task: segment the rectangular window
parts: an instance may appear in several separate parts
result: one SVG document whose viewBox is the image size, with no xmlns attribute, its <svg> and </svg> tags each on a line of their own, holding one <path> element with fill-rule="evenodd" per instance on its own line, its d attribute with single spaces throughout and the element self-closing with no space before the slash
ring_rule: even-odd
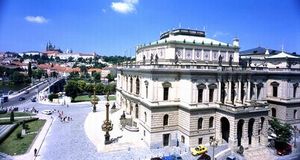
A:
<svg viewBox="0 0 300 160">
<path fill-rule="evenodd" d="M 163 100 L 168 100 L 168 98 L 169 88 L 167 87 L 164 88 Z"/>
<path fill-rule="evenodd" d="M 293 92 L 293 98 L 296 98 L 296 95 L 297 87 L 294 87 Z"/>
<path fill-rule="evenodd" d="M 278 87 L 277 86 L 273 86 L 273 97 L 277 97 L 278 96 L 278 92 L 277 94 L 278 90 Z"/>
<path fill-rule="evenodd" d="M 203 99 L 203 89 L 198 89 L 198 103 L 202 103 Z"/>
<path fill-rule="evenodd" d="M 148 86 L 146 86 L 146 98 L 148 98 Z"/>
<path fill-rule="evenodd" d="M 215 89 L 209 89 L 209 102 L 213 102 L 214 90 Z"/>
<path fill-rule="evenodd" d="M 214 137 L 212 136 L 210 136 L 209 140 L 212 141 Z"/>
<path fill-rule="evenodd" d="M 204 138 L 198 138 L 198 144 L 202 144 L 202 139 Z"/>
</svg>

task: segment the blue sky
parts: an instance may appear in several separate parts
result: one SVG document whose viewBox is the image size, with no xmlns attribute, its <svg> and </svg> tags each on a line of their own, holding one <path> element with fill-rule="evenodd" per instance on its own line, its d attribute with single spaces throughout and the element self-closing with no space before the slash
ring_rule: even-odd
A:
<svg viewBox="0 0 300 160">
<path fill-rule="evenodd" d="M 135 46 L 157 40 L 161 32 L 178 27 L 205 30 L 208 37 L 218 40 L 231 43 L 234 36 L 240 39 L 241 50 L 247 49 L 259 46 L 280 50 L 283 44 L 284 49 L 290 52 L 296 52 L 300 55 L 300 2 L 296 0 L 247 0 L 242 1 L 238 0 L 149 0 L 90 0 L 86 1 L 70 0 L 0 0 L 0 51 L 24 51 L 35 50 L 44 51 L 46 43 L 50 41 L 63 50 L 69 49 L 80 52 L 96 52 L 103 55 L 134 55 Z"/>
</svg>

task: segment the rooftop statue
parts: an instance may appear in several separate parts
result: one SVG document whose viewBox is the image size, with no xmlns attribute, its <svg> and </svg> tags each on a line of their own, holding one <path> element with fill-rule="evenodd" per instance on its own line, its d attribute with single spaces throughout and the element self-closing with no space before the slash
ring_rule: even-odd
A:
<svg viewBox="0 0 300 160">
<path fill-rule="evenodd" d="M 144 54 L 143 56 L 143 64 L 144 66 L 146 62 L 146 58 Z"/>
<path fill-rule="evenodd" d="M 251 67 L 252 62 L 252 58 L 250 57 L 248 61 L 248 66 Z"/>
<path fill-rule="evenodd" d="M 178 56 L 179 55 L 175 54 L 175 64 L 179 63 L 178 62 Z"/>
<path fill-rule="evenodd" d="M 151 54 L 150 60 L 150 64 L 154 63 L 153 62 L 153 54 Z"/>
<path fill-rule="evenodd" d="M 230 55 L 229 60 L 229 66 L 233 66 L 232 65 L 233 58 L 232 55 Z"/>
<path fill-rule="evenodd" d="M 223 57 L 220 55 L 219 54 L 219 58 L 218 62 L 219 66 L 222 66 L 222 61 Z"/>
<path fill-rule="evenodd" d="M 159 60 L 157 53 L 155 56 L 155 64 L 158 64 L 158 58 Z"/>
</svg>

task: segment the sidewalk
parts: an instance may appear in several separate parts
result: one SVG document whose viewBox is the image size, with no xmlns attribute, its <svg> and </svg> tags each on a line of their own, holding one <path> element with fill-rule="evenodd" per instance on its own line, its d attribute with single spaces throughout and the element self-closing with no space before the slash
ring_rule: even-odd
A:
<svg viewBox="0 0 300 160">
<path fill-rule="evenodd" d="M 28 149 L 28 150 L 25 154 L 21 155 L 15 156 L 14 157 L 15 160 L 35 160 L 37 157 L 34 156 L 34 151 L 35 147 L 38 151 L 37 153 L 39 154 L 39 152 L 43 144 L 45 137 L 46 137 L 49 130 L 52 124 L 54 119 L 53 120 L 50 116 L 39 114 L 37 117 L 40 119 L 45 119 L 46 121 L 46 122 L 41 130 L 37 136 L 33 141 L 31 145 Z"/>
</svg>

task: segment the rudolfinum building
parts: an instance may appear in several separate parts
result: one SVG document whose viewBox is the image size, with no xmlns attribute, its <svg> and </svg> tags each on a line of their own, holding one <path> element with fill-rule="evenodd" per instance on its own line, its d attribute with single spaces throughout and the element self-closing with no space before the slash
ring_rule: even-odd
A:
<svg viewBox="0 0 300 160">
<path fill-rule="evenodd" d="M 125 110 L 132 118 L 139 129 L 140 135 L 137 139 L 142 139 L 151 148 L 155 148 L 167 146 L 179 146 L 193 147 L 199 144 L 208 144 L 213 137 L 221 143 L 228 143 L 231 148 L 242 145 L 246 147 L 254 147 L 267 144 L 268 119 L 273 116 L 282 121 L 295 125 L 300 124 L 300 92 L 298 86 L 300 79 L 299 64 L 300 58 L 296 55 L 279 52 L 272 53 L 267 49 L 254 52 L 255 49 L 246 51 L 240 54 L 238 39 L 234 39 L 232 43 L 226 43 L 211 39 L 206 37 L 203 31 L 184 29 L 176 29 L 161 34 L 159 40 L 148 44 L 139 45 L 136 50 L 136 62 L 118 67 L 117 80 L 117 97 L 116 104 Z"/>
</svg>

